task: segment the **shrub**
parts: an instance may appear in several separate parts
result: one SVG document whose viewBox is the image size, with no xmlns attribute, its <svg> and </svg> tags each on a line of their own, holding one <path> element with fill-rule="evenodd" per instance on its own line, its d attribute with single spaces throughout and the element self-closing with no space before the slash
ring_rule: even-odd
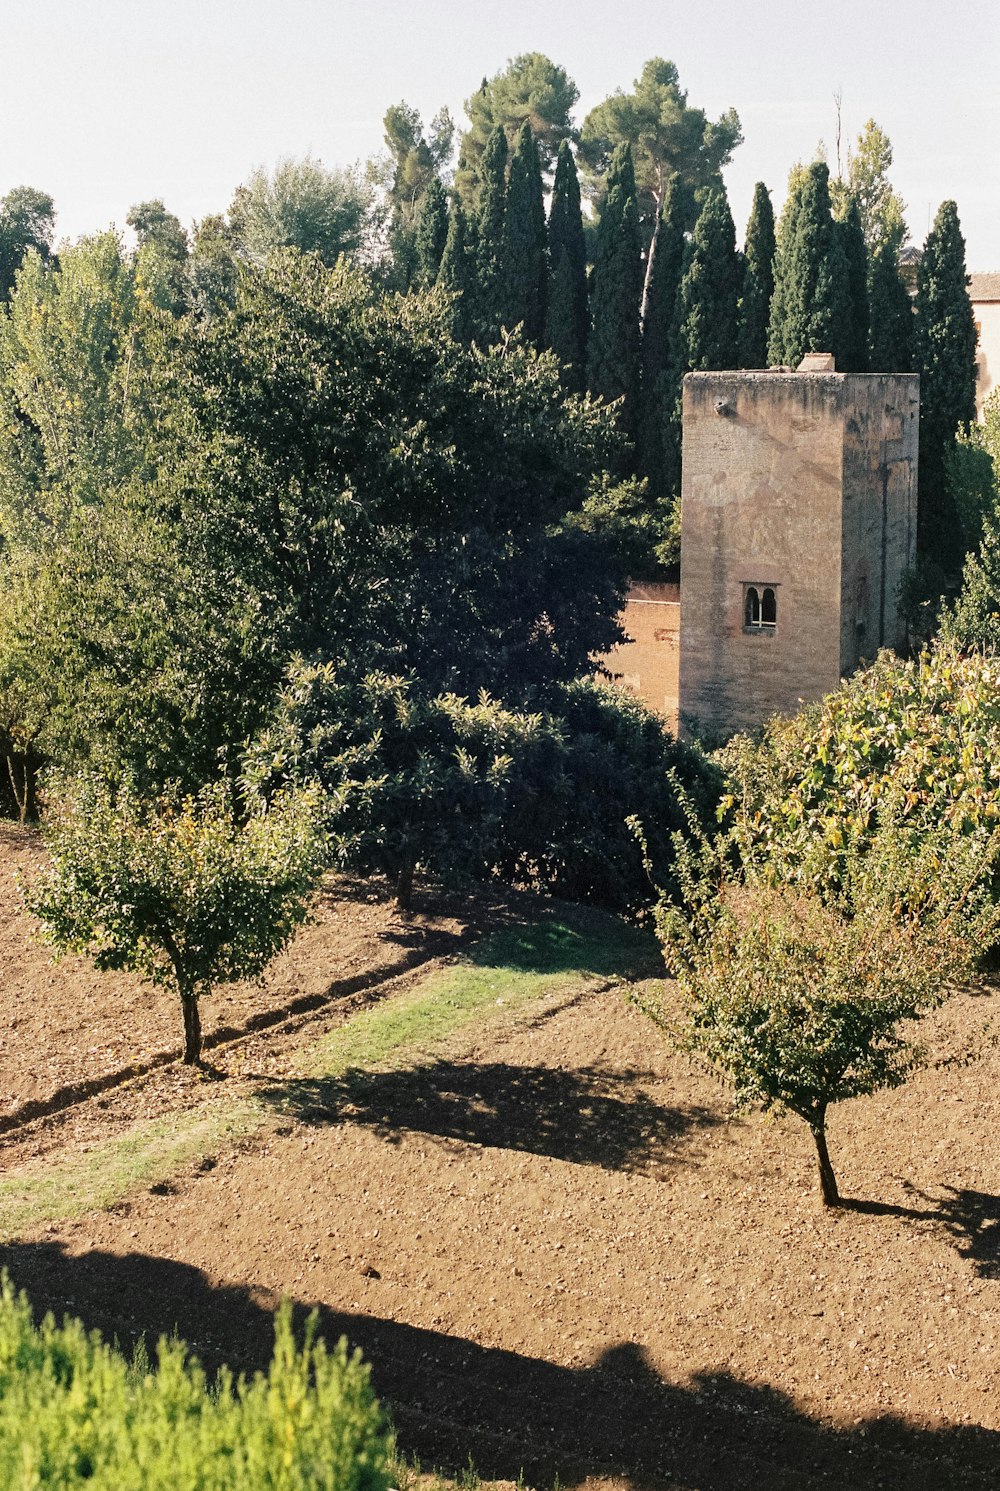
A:
<svg viewBox="0 0 1000 1491">
<path fill-rule="evenodd" d="M 27 1297 L 16 1293 L 5 1275 L 0 1296 L 0 1483 L 9 1491 L 67 1491 L 92 1486 L 104 1491 L 371 1491 L 387 1491 L 392 1441 L 371 1388 L 369 1370 L 342 1338 L 332 1352 L 316 1336 L 316 1315 L 310 1317 L 301 1347 L 294 1339 L 290 1304 L 284 1303 L 276 1316 L 274 1354 L 268 1374 L 235 1381 L 225 1368 L 214 1385 L 181 1343 L 160 1340 L 154 1371 L 133 1367 L 75 1319 L 57 1325 L 50 1314 L 36 1328 Z"/>
<path fill-rule="evenodd" d="M 673 856 L 672 833 L 684 827 L 676 781 L 683 781 L 705 824 L 712 822 L 721 779 L 699 752 L 670 738 L 658 717 L 627 694 L 588 682 L 562 686 L 549 696 L 549 708 L 532 712 L 503 705 L 483 693 L 475 702 L 452 695 L 425 696 L 416 680 L 377 674 L 348 681 L 329 664 L 300 664 L 292 670 L 273 721 L 246 755 L 244 781 L 253 792 L 271 792 L 290 782 L 318 780 L 327 795 L 328 838 L 337 863 L 346 868 L 387 873 L 405 902 L 417 866 L 445 880 L 491 877 L 623 911 L 651 902 L 668 876 Z M 636 813 L 649 823 L 649 874 L 627 819 Z"/>
<path fill-rule="evenodd" d="M 823 701 L 793 717 L 771 720 L 758 743 L 740 737 L 721 755 L 730 783 L 725 805 L 731 811 L 737 848 L 745 859 L 766 860 L 775 878 L 805 888 L 835 889 L 841 882 L 846 856 L 869 845 L 877 828 L 879 805 L 891 794 L 898 805 L 901 820 L 916 838 L 938 824 L 958 839 L 980 829 L 992 830 L 1000 821 L 1000 671 L 996 661 L 979 653 L 963 655 L 953 644 L 937 643 L 909 662 L 886 652 Z M 997 862 L 994 851 L 981 867 L 984 878 L 995 882 Z"/>
<path fill-rule="evenodd" d="M 154 799 L 144 798 L 127 785 L 114 792 L 98 777 L 88 776 L 66 785 L 58 793 L 44 827 L 53 862 L 26 895 L 28 907 L 42 921 L 44 937 L 57 949 L 89 954 L 100 969 L 130 969 L 179 994 L 184 1020 L 184 1062 L 198 1062 L 201 1052 L 199 1000 L 216 985 L 258 975 L 306 916 L 306 898 L 321 870 L 321 850 L 314 789 L 283 793 L 266 810 L 261 803 L 240 814 L 230 784 L 221 782 L 204 788 L 196 797 L 170 793 Z"/>
</svg>

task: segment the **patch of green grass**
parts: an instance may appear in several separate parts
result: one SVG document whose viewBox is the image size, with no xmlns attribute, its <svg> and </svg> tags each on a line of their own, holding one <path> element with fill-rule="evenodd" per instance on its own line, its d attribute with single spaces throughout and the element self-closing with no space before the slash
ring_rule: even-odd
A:
<svg viewBox="0 0 1000 1491">
<path fill-rule="evenodd" d="M 191 1112 L 139 1124 L 125 1134 L 114 1136 L 55 1164 L 48 1161 L 37 1162 L 0 1180 L 0 1241 L 6 1241 L 51 1220 L 72 1218 L 93 1210 L 109 1208 L 137 1190 L 167 1180 L 183 1166 L 256 1129 L 263 1120 L 263 1110 L 255 1104 L 217 1099 Z"/>
<path fill-rule="evenodd" d="M 535 924 L 500 931 L 474 946 L 467 961 L 428 976 L 413 989 L 358 1014 L 332 1034 L 303 1051 L 300 1069 L 312 1076 L 337 1078 L 350 1069 L 398 1068 L 417 1063 L 459 1031 L 533 1014 L 547 1001 L 616 976 L 635 978 L 650 973 L 655 953 L 652 940 L 610 917 L 580 912 L 578 920 L 545 915 Z M 57 1163 L 44 1159 L 0 1180 L 0 1240 L 8 1240 L 50 1221 L 66 1219 L 116 1204 L 132 1193 L 168 1179 L 186 1165 L 259 1128 L 273 1114 L 273 1106 L 259 1100 L 213 1098 L 195 1109 L 144 1123 Z"/>
<path fill-rule="evenodd" d="M 348 1070 L 409 1065 L 470 1024 L 481 1025 L 510 1016 L 542 1001 L 613 976 L 631 977 L 649 968 L 651 942 L 623 923 L 604 917 L 586 932 L 554 919 L 495 933 L 475 946 L 468 962 L 430 976 L 408 994 L 363 1011 L 312 1048 L 308 1064 L 310 1076 L 339 1077 Z"/>
</svg>

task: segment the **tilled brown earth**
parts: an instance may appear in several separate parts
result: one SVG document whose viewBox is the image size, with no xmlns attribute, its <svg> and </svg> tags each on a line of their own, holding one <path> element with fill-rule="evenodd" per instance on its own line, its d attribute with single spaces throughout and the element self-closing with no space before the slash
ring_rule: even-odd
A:
<svg viewBox="0 0 1000 1491">
<path fill-rule="evenodd" d="M 19 885 L 38 873 L 46 858 L 38 831 L 0 823 L 0 1134 L 21 1128 L 26 1121 L 72 1106 L 81 1099 L 120 1088 L 133 1073 L 143 1076 L 178 1058 L 182 1026 L 177 997 L 132 975 L 98 972 L 86 958 L 69 956 L 53 962 L 51 950 L 40 941 L 36 924 L 23 908 Z M 314 919 L 272 963 L 261 980 L 220 987 L 201 1005 L 207 1055 L 224 1043 L 322 1012 L 437 956 L 457 952 L 468 930 L 465 917 L 445 911 L 402 919 L 387 897 L 354 882 L 332 879 L 315 901 Z M 173 1075 L 148 1089 L 156 1094 L 176 1084 Z"/>
<path fill-rule="evenodd" d="M 725 1097 L 711 1079 L 665 1053 L 651 1025 L 614 991 L 584 996 L 536 1024 L 416 1070 L 322 1084 L 275 1079 L 275 1125 L 252 1142 L 110 1214 L 96 1214 L 0 1249 L 0 1258 L 38 1303 L 75 1311 L 123 1341 L 176 1328 L 208 1362 L 262 1363 L 269 1351 L 269 1315 L 280 1294 L 322 1309 L 328 1330 L 346 1333 L 373 1362 L 378 1388 L 393 1408 L 403 1446 L 430 1461 L 459 1468 L 471 1453 L 482 1474 L 590 1486 L 670 1486 L 713 1491 L 847 1487 L 968 1488 L 1000 1485 L 1000 1181 L 994 1138 L 1000 1125 L 1000 1052 L 980 1037 L 997 997 L 960 995 L 934 1021 L 933 1064 L 907 1088 L 834 1111 L 830 1144 L 846 1193 L 864 1200 L 832 1213 L 818 1207 L 808 1135 L 796 1122 L 727 1121 Z M 957 1058 L 975 1044 L 984 1049 L 971 1065 Z"/>
</svg>

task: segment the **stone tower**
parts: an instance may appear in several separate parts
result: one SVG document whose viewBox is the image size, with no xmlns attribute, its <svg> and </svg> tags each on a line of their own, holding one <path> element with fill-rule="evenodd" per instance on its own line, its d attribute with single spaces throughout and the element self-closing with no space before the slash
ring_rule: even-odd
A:
<svg viewBox="0 0 1000 1491">
<path fill-rule="evenodd" d="M 775 712 L 790 712 L 824 694 L 880 648 L 903 643 L 897 591 L 915 553 L 919 378 L 908 374 L 837 374 L 831 357 L 813 354 L 798 371 L 690 373 L 684 379 L 679 701 L 681 726 L 718 734 L 758 726 Z"/>
</svg>

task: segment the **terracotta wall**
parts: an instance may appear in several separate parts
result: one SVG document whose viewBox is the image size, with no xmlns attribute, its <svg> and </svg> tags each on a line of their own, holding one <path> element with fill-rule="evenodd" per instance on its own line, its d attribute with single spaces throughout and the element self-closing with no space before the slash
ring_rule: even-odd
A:
<svg viewBox="0 0 1000 1491">
<path fill-rule="evenodd" d="M 604 657 L 601 662 L 614 677 L 614 682 L 631 690 L 650 707 L 662 715 L 671 731 L 676 731 L 678 718 L 678 678 L 680 621 L 679 588 L 676 584 L 649 584 L 634 586 L 628 596 L 622 622 L 629 641 Z"/>
</svg>

